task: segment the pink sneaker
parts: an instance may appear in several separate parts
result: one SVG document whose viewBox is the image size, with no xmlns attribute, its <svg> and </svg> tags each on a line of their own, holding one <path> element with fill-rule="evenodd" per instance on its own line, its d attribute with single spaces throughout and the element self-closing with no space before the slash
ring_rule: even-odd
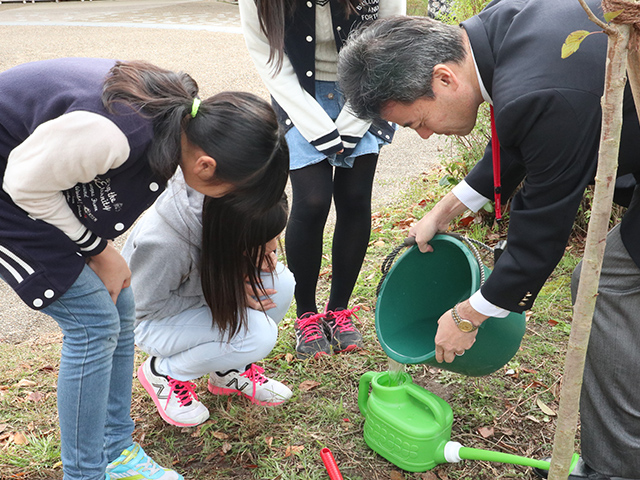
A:
<svg viewBox="0 0 640 480">
<path fill-rule="evenodd" d="M 327 312 L 324 320 L 324 324 L 328 334 L 334 353 L 344 352 L 348 352 L 364 348 L 362 336 L 355 326 L 351 317 L 359 318 L 354 314 L 361 308 L 357 306 L 352 309 L 345 309 Z"/>
<path fill-rule="evenodd" d="M 254 364 L 247 367 L 246 371 L 241 373 L 237 370 L 233 370 L 223 373 L 215 372 L 210 374 L 208 382 L 208 389 L 212 394 L 219 395 L 226 395 L 239 394 L 244 396 L 250 400 L 254 404 L 266 406 L 275 406 L 283 403 L 292 396 L 291 390 L 284 384 L 263 375 L 264 369 Z"/>
<path fill-rule="evenodd" d="M 311 357 L 317 358 L 323 355 L 331 355 L 331 346 L 325 332 L 323 327 L 324 313 L 313 313 L 309 312 L 302 315 L 295 320 L 294 326 L 296 337 L 296 350 L 298 359 L 305 359 Z"/>
<path fill-rule="evenodd" d="M 195 391 L 195 384 L 189 381 L 183 382 L 158 373 L 155 369 L 155 357 L 150 357 L 138 368 L 137 375 L 139 380 L 154 402 L 161 417 L 170 424 L 177 426 L 194 426 L 205 422 L 210 416 L 207 408 L 199 401 Z"/>
</svg>

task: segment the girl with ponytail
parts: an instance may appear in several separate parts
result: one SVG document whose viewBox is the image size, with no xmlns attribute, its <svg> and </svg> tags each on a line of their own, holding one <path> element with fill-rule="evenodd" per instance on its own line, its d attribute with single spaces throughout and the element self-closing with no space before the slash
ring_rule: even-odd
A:
<svg viewBox="0 0 640 480">
<path fill-rule="evenodd" d="M 64 334 L 58 382 L 58 405 L 61 434 L 61 453 L 65 480 L 102 480 L 106 478 L 172 480 L 183 478 L 173 470 L 159 468 L 131 438 L 134 426 L 130 416 L 135 310 L 129 268 L 111 240 L 125 232 L 162 192 L 169 178 L 179 169 L 188 185 L 205 196 L 218 197 L 233 193 L 245 207 L 260 211 L 276 204 L 282 196 L 288 173 L 287 152 L 272 108 L 258 97 L 244 93 L 223 93 L 200 101 L 196 82 L 188 74 L 172 72 L 144 62 L 118 62 L 106 59 L 66 58 L 23 64 L 0 73 L 0 277 L 10 285 L 27 305 L 54 317 Z"/>
</svg>

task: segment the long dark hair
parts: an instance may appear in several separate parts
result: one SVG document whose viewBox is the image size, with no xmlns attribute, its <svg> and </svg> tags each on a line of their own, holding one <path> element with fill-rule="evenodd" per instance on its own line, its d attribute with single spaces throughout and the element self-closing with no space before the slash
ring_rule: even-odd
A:
<svg viewBox="0 0 640 480">
<path fill-rule="evenodd" d="M 295 9 L 300 0 L 255 0 L 260 24 L 260 28 L 267 38 L 269 43 L 270 50 L 268 62 L 274 66 L 274 73 L 278 73 L 282 67 L 284 52 L 285 20 L 288 16 L 292 16 Z M 356 12 L 356 8 L 361 2 L 361 0 L 339 0 L 343 7 L 346 17 Z"/>
<path fill-rule="evenodd" d="M 228 182 L 235 186 L 247 208 L 266 209 L 277 203 L 284 191 L 289 171 L 288 149 L 274 112 L 270 105 L 258 96 L 244 92 L 222 92 L 202 101 L 195 117 L 191 118 L 191 109 L 198 92 L 198 84 L 186 73 L 170 71 L 142 61 L 116 62 L 107 77 L 103 86 L 102 102 L 112 112 L 115 103 L 123 103 L 131 106 L 153 120 L 154 137 L 147 151 L 148 160 L 155 173 L 166 181 L 174 174 L 181 161 L 181 133 L 185 133 L 189 141 L 202 149 L 216 161 L 216 173 L 213 182 Z"/>
<path fill-rule="evenodd" d="M 282 194 L 280 200 L 272 207 L 258 215 L 254 212 L 247 212 L 235 195 L 218 198 L 205 197 L 202 215 L 202 249 L 200 263 L 201 284 L 206 302 L 211 310 L 213 324 L 230 339 L 246 324 L 246 314 L 247 304 L 245 286 L 248 282 L 257 298 L 265 295 L 264 289 L 260 281 L 260 267 L 269 253 L 265 247 L 267 242 L 277 237 L 285 228 L 288 216 L 288 204 L 286 195 Z"/>
</svg>

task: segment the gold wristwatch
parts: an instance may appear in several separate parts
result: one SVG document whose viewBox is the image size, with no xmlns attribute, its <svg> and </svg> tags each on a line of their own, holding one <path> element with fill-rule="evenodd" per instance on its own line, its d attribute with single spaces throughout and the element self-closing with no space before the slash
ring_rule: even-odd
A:
<svg viewBox="0 0 640 480">
<path fill-rule="evenodd" d="M 473 332 L 479 327 L 475 325 L 469 320 L 461 318 L 457 311 L 457 306 L 460 304 L 456 304 L 452 310 L 452 316 L 455 323 L 460 331 L 467 333 Z"/>
</svg>

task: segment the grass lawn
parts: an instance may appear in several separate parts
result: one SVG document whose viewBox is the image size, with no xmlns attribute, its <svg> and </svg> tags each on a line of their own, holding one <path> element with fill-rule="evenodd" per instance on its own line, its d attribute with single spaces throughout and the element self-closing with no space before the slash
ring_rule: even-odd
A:
<svg viewBox="0 0 640 480">
<path fill-rule="evenodd" d="M 280 480 L 329 478 L 320 456 L 321 448 L 330 448 L 345 479 L 492 480 L 502 478 L 534 479 L 527 467 L 477 461 L 437 466 L 429 472 L 411 473 L 402 471 L 372 451 L 363 440 L 364 419 L 357 406 L 358 381 L 364 372 L 388 370 L 388 359 L 378 343 L 374 327 L 376 291 L 383 259 L 405 238 L 412 217 L 419 218 L 444 192 L 438 185 L 438 173 L 412 181 L 399 203 L 374 214 L 371 242 L 352 301 L 361 306 L 358 322 L 368 347 L 364 351 L 307 361 L 294 358 L 293 307 L 281 325 L 278 345 L 262 363 L 266 374 L 288 384 L 295 393 L 290 402 L 275 408 L 259 407 L 240 397 L 215 397 L 206 391 L 206 377 L 197 381 L 200 398 L 211 412 L 211 419 L 197 428 L 177 428 L 164 423 L 138 380 L 134 380 L 132 415 L 136 422 L 135 439 L 162 465 L 174 467 L 188 479 L 263 479 Z M 519 352 L 504 368 L 486 377 L 471 378 L 423 364 L 405 367 L 415 383 L 444 398 L 454 410 L 452 439 L 466 446 L 536 458 L 551 454 L 565 349 L 570 328 L 569 275 L 579 259 L 575 246 L 567 248 L 567 254 L 545 286 L 528 318 L 526 333 Z M 0 479 L 62 479 L 56 406 L 56 385 L 61 337 L 18 344 L 0 344 L 2 375 L 0 379 Z M 493 245 L 501 237 L 496 231 L 473 224 L 455 230 Z M 328 252 L 320 275 L 319 304 L 323 304 L 331 274 Z M 136 366 L 144 360 L 144 354 L 138 352 Z M 325 243 L 329 253 L 329 235 Z"/>
</svg>

